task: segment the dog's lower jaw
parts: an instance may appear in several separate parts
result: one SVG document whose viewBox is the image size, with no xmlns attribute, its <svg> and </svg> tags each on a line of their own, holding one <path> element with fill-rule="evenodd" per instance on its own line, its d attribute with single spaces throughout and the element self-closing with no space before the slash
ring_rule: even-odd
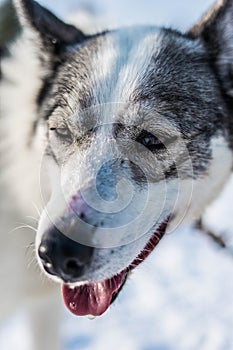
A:
<svg viewBox="0 0 233 350">
<path fill-rule="evenodd" d="M 64 302 L 68 309 L 74 314 L 80 316 L 86 316 L 90 315 L 95 316 L 99 316 L 107 310 L 112 302 L 116 299 L 127 279 L 128 274 L 145 259 L 157 245 L 165 233 L 168 222 L 168 218 L 160 225 L 139 255 L 135 258 L 131 264 L 119 273 L 110 278 L 103 281 L 95 282 L 89 282 L 78 286 L 66 285 L 62 285 L 62 294 Z"/>
</svg>

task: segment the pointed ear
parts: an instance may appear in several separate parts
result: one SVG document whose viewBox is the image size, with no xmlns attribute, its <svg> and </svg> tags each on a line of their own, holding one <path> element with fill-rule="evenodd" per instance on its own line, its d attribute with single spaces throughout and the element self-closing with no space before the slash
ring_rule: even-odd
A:
<svg viewBox="0 0 233 350">
<path fill-rule="evenodd" d="M 33 0 L 14 0 L 14 4 L 20 21 L 24 29 L 27 33 L 33 40 L 37 40 L 36 44 L 47 46 L 46 47 L 47 50 L 51 50 L 53 53 L 57 53 L 61 50 L 70 45 L 73 45 L 81 42 L 85 40 L 86 38 L 85 34 L 80 30 L 73 26 L 65 23 L 58 18 L 48 10 Z"/>
<path fill-rule="evenodd" d="M 217 70 L 217 73 L 224 86 L 225 90 L 228 94 L 233 96 L 233 0 L 218 0 L 208 12 L 204 15 L 200 21 L 189 30 L 188 35 L 194 38 L 200 38 L 208 50 L 210 55 L 211 62 Z"/>
</svg>

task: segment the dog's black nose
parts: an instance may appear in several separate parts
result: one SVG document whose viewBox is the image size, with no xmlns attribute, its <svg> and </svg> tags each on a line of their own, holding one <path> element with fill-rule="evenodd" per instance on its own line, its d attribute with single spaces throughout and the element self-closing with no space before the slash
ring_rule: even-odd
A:
<svg viewBox="0 0 233 350">
<path fill-rule="evenodd" d="M 41 243 L 39 247 L 38 254 L 42 262 L 45 271 L 52 275 L 58 276 L 65 282 L 74 282 L 80 277 L 84 274 L 85 268 L 91 261 L 93 253 L 93 248 L 88 246 L 83 245 L 76 242 L 67 237 L 63 234 L 54 226 L 43 235 Z"/>
</svg>

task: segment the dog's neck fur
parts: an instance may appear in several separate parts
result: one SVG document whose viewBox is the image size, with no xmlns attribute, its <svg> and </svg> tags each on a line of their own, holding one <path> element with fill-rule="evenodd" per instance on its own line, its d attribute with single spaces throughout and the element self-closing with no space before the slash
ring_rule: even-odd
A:
<svg viewBox="0 0 233 350">
<path fill-rule="evenodd" d="M 29 41 L 20 39 L 11 47 L 11 56 L 2 60 L 3 79 L 0 86 L 1 112 L 1 135 L 3 135 L 1 142 L 1 158 L 4 165 L 2 174 L 3 180 L 7 181 L 10 185 L 10 189 L 18 202 L 18 206 L 26 215 L 30 215 L 30 208 L 33 208 L 32 201 L 41 207 L 41 201 L 39 189 L 39 178 L 41 162 L 41 158 L 43 154 L 43 144 L 39 141 L 31 138 L 33 131 L 33 126 L 35 122 L 37 113 L 35 101 L 38 90 L 42 84 L 41 81 L 39 65 Z"/>
</svg>

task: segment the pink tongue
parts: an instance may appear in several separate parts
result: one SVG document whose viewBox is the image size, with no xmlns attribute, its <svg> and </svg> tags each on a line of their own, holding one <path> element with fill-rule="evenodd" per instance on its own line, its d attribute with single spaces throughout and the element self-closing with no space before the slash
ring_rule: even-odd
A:
<svg viewBox="0 0 233 350">
<path fill-rule="evenodd" d="M 121 286 L 123 282 L 125 275 L 125 270 L 119 274 L 115 276 L 110 279 L 99 282 L 91 282 L 87 284 L 73 288 L 73 289 L 66 285 L 62 285 L 62 293 L 64 302 L 68 309 L 73 313 L 80 316 L 89 315 L 98 316 L 102 314 L 106 311 L 109 306 L 111 302 L 113 293 L 117 291 Z"/>
</svg>

